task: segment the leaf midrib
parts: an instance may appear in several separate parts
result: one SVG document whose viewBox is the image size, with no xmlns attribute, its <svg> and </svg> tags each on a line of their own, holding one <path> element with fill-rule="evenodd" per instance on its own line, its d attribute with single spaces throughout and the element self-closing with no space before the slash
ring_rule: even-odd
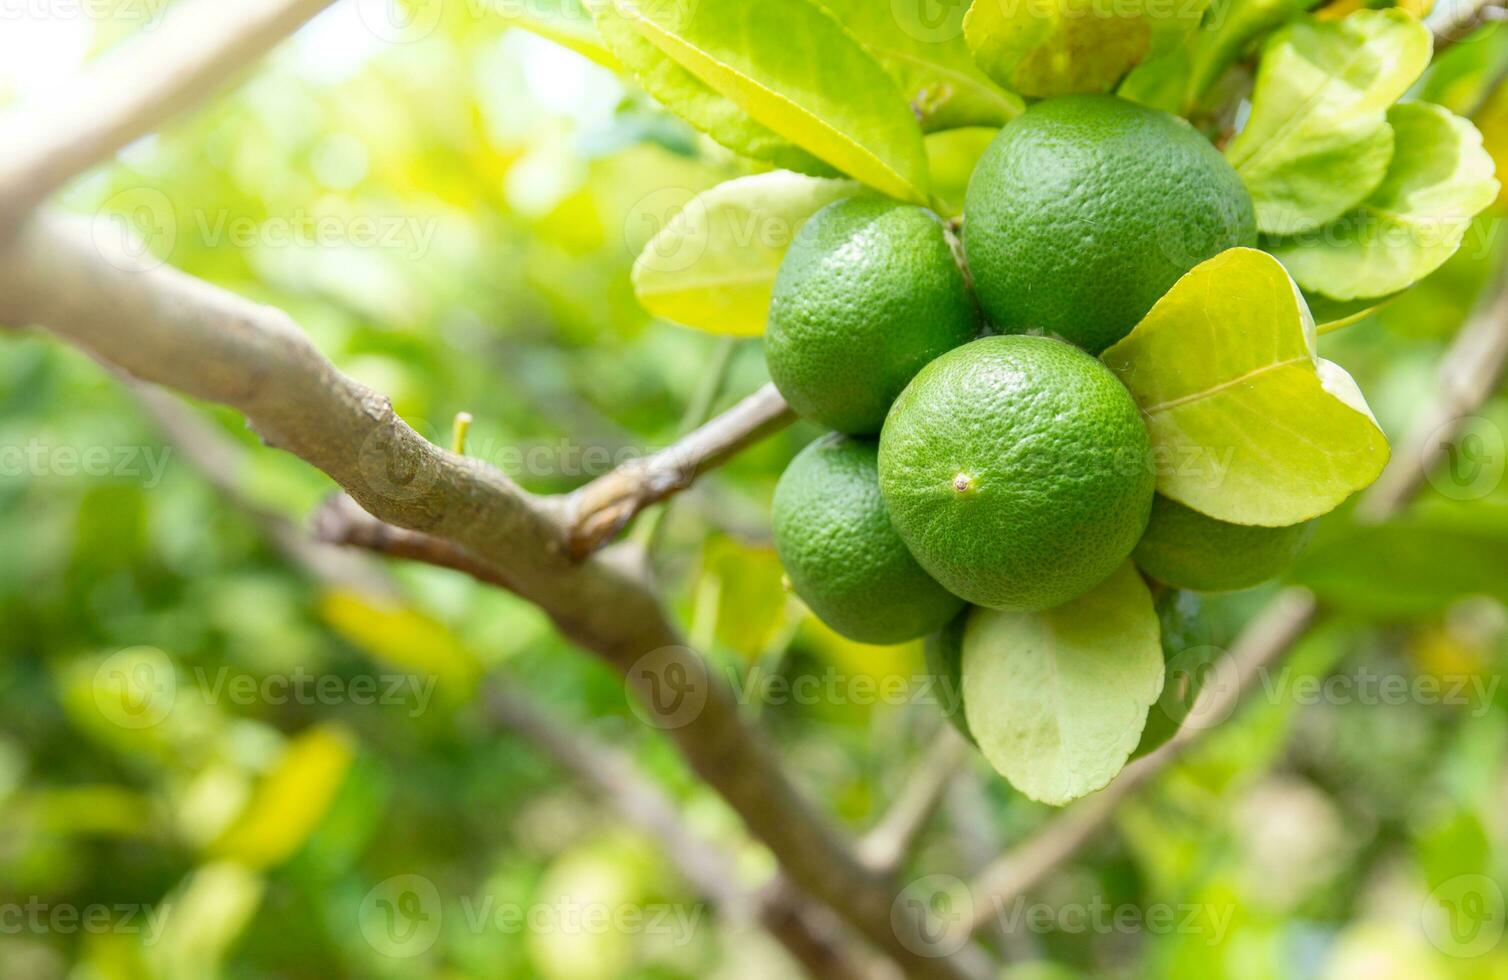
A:
<svg viewBox="0 0 1508 980">
<path fill-rule="evenodd" d="M 1288 359 L 1269 363 L 1208 388 L 1144 408 L 1142 413 L 1148 416 L 1173 409 L 1192 402 L 1211 397 L 1268 373 L 1284 368 L 1313 362 L 1307 354 Z"/>
<path fill-rule="evenodd" d="M 1322 94 L 1331 86 L 1346 76 L 1366 50 L 1364 41 L 1344 64 L 1339 72 L 1329 75 L 1299 107 L 1278 128 L 1270 138 L 1258 145 L 1254 151 L 1239 163 L 1234 165 L 1239 172 L 1256 166 L 1263 157 L 1300 127 L 1319 101 Z"/>
</svg>

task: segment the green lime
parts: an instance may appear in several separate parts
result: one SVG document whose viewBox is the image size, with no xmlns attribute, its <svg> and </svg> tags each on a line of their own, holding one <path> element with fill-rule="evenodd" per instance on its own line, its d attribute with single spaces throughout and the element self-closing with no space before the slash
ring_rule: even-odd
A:
<svg viewBox="0 0 1508 980">
<path fill-rule="evenodd" d="M 1282 527 L 1240 525 L 1211 518 L 1160 494 L 1155 497 L 1147 530 L 1133 553 L 1134 561 L 1150 576 L 1172 587 L 1205 592 L 1233 591 L 1252 587 L 1285 571 L 1305 548 L 1313 532 L 1313 521 Z"/>
<path fill-rule="evenodd" d="M 1161 644 L 1166 665 L 1165 684 L 1157 702 L 1151 706 L 1141 739 L 1131 758 L 1136 759 L 1155 751 L 1177 734 L 1205 683 L 1214 675 L 1214 661 L 1223 655 L 1223 650 L 1211 644 L 1212 632 L 1204 618 L 1203 601 L 1197 593 L 1174 589 L 1164 589 L 1155 601 L 1161 632 Z"/>
<path fill-rule="evenodd" d="M 772 506 L 772 526 L 776 550 L 796 592 L 822 621 L 847 638 L 866 643 L 896 643 L 921 637 L 942 627 L 964 604 L 925 573 L 893 529 L 878 487 L 875 442 L 830 434 L 808 445 L 788 466 L 777 485 Z"/>
<path fill-rule="evenodd" d="M 967 607 L 945 626 L 927 639 L 924 648 L 924 665 L 933 685 L 933 694 L 944 715 L 970 743 L 976 742 L 966 720 L 963 702 L 961 671 L 963 648 L 963 636 L 972 607 Z"/>
<path fill-rule="evenodd" d="M 1257 242 L 1253 204 L 1237 173 L 1201 134 L 1177 117 L 1107 95 L 1069 95 L 1040 102 L 1003 127 L 976 167 L 967 190 L 963 239 L 980 306 L 1002 332 L 1040 332 L 1056 335 L 1096 354 L 1126 335 L 1183 274 L 1224 249 Z"/>
<path fill-rule="evenodd" d="M 1130 393 L 1110 371 L 1084 351 L 1048 337 L 1000 336 L 979 339 L 940 357 L 921 371 L 893 405 L 879 441 L 880 484 L 894 525 L 922 566 L 949 590 L 976 605 L 1028 612 L 1057 606 L 1087 591 L 1123 564 L 1145 528 L 1154 488 L 1148 433 Z"/>
<path fill-rule="evenodd" d="M 937 356 L 969 340 L 977 331 L 977 311 L 940 219 L 923 208 L 885 200 L 860 198 L 836 202 L 815 213 L 802 227 L 783 260 L 773 290 L 765 342 L 767 365 L 776 385 L 796 413 L 844 433 L 877 434 L 891 403 L 919 369 Z"/>
</svg>

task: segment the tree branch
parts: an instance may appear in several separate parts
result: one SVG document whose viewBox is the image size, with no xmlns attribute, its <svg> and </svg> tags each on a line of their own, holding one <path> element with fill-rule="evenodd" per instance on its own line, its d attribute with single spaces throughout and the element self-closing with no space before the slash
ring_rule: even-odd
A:
<svg viewBox="0 0 1508 980">
<path fill-rule="evenodd" d="M 384 522 L 446 540 L 493 567 L 513 591 L 541 607 L 570 639 L 601 656 L 624 676 L 654 723 L 667 731 L 695 771 L 722 795 L 804 891 L 824 901 L 913 977 L 966 977 L 955 961 L 918 955 L 892 926 L 890 889 L 861 863 L 849 842 L 792 786 L 765 740 L 742 719 L 731 685 L 687 647 L 644 578 L 610 551 L 577 562 L 568 551 L 558 502 L 530 496 L 490 466 L 435 448 L 396 416 L 387 400 L 340 373 L 313 347 L 286 314 L 251 302 L 114 246 L 96 247 L 84 222 L 44 213 L 26 225 L 0 260 L 0 320 L 37 324 L 134 376 L 242 411 L 267 443 L 297 455 L 329 475 L 371 514 Z M 709 437 L 705 427 L 692 437 L 708 460 L 726 455 L 729 440 Z"/>
<path fill-rule="evenodd" d="M 1508 273 L 1500 271 L 1498 282 L 1454 340 L 1442 359 L 1436 395 L 1405 442 L 1406 450 L 1395 453 L 1383 476 L 1364 495 L 1356 511 L 1364 520 L 1381 521 L 1394 517 L 1411 502 L 1468 417 L 1490 397 L 1508 368 Z M 1103 832 L 1121 802 L 1162 770 L 1208 729 L 1185 726 L 1165 747 L 1129 766 L 1109 787 L 1069 808 L 1033 836 L 1000 857 L 977 877 L 971 888 L 976 900 L 973 929 L 988 921 L 1000 906 L 1034 887 Z M 1288 589 L 1280 593 L 1245 629 L 1228 655 L 1237 672 L 1233 683 L 1203 689 L 1192 714 L 1221 719 L 1232 712 L 1259 673 L 1282 658 L 1313 622 L 1318 610 L 1313 596 L 1303 589 Z"/>
<path fill-rule="evenodd" d="M 795 416 L 772 384 L 767 384 L 735 406 L 692 432 L 672 446 L 649 456 L 625 464 L 569 494 L 563 503 L 570 551 L 575 557 L 585 557 L 615 535 L 641 510 L 691 486 L 698 476 L 723 462 L 751 444 L 793 422 Z"/>
<path fill-rule="evenodd" d="M 641 578 L 606 555 L 575 562 L 571 547 L 580 536 L 562 532 L 566 507 L 525 494 L 500 472 L 433 447 L 395 416 L 388 401 L 341 374 L 313 348 L 287 316 L 110 246 L 96 247 L 82 223 L 54 216 L 26 217 L 51 192 L 199 100 L 325 6 L 329 0 L 247 0 L 227 12 L 224 0 L 192 0 L 155 32 L 91 68 L 76 88 L 0 123 L 7 159 L 0 167 L 0 320 L 38 324 L 135 377 L 235 408 L 245 414 L 267 443 L 294 453 L 324 471 L 376 518 L 448 541 L 495 567 L 513 590 L 546 611 L 566 635 L 611 663 L 669 732 L 695 771 L 723 795 L 802 887 L 832 907 L 913 976 L 958 978 L 968 974 L 950 961 L 916 955 L 891 926 L 889 890 L 858 861 L 847 841 L 794 790 L 762 738 L 742 721 L 727 681 L 712 676 L 699 656 L 681 646 L 681 637 Z M 749 418 L 748 434 L 712 422 L 691 436 L 676 479 L 661 465 L 650 465 L 623 490 L 600 498 L 619 528 L 639 506 L 669 496 L 775 423 L 780 412 Z M 687 719 L 652 697 L 666 681 L 689 678 L 701 707 Z M 596 496 L 570 508 L 585 519 L 597 514 Z M 599 543 L 612 532 L 591 531 L 588 539 Z"/>
<path fill-rule="evenodd" d="M 813 977 L 863 980 L 881 965 L 860 960 L 833 915 L 778 879 L 756 893 L 739 886 L 737 870 L 716 846 L 700 837 L 681 821 L 674 805 L 625 753 L 577 733 L 495 679 L 484 690 L 484 709 L 492 720 L 529 739 L 564 767 L 608 799 L 618 812 L 650 833 L 690 884 L 735 920 L 753 908 L 762 924 Z M 140 407 L 170 443 L 229 504 L 250 518 L 296 570 L 319 584 L 385 597 L 397 595 L 394 584 L 371 559 L 348 550 L 311 541 L 286 517 L 263 508 L 246 496 L 239 477 L 245 458 L 240 448 L 169 393 L 148 386 L 127 382 Z M 369 525 L 391 532 L 410 534 L 371 519 L 345 496 L 331 497 L 332 510 L 359 512 Z"/>
<path fill-rule="evenodd" d="M 74 177 L 102 162 L 184 110 L 201 103 L 333 1 L 329 0 L 190 0 L 173 8 L 163 22 L 92 64 L 76 83 L 49 92 L 45 98 L 7 114 L 0 124 L 0 230 L 0 239 L 36 206 Z"/>
</svg>

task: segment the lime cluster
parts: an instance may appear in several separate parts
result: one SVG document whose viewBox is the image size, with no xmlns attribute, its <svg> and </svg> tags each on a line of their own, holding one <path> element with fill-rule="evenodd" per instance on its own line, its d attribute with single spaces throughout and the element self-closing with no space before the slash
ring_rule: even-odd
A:
<svg viewBox="0 0 1508 980">
<path fill-rule="evenodd" d="M 1302 549 L 1309 529 L 1246 527 L 1222 523 L 1156 494 L 1149 433 L 1131 393 L 1095 355 L 1127 334 L 1179 277 L 1207 258 L 1256 238 L 1251 199 L 1223 157 L 1181 119 L 1108 96 L 1087 95 L 1044 100 L 1004 127 L 980 160 L 968 186 L 961 243 L 941 219 L 923 207 L 872 197 L 843 199 L 817 212 L 796 235 L 775 282 L 765 343 L 770 376 L 797 413 L 836 431 L 799 453 L 779 482 L 772 509 L 775 544 L 794 589 L 829 626 L 856 640 L 885 644 L 937 633 L 929 656 L 943 674 L 956 672 L 954 625 L 967 604 L 1014 611 L 1047 610 L 1085 594 L 1133 557 L 1146 574 L 1175 587 L 1199 590 L 1241 589 L 1278 573 Z"/>
</svg>

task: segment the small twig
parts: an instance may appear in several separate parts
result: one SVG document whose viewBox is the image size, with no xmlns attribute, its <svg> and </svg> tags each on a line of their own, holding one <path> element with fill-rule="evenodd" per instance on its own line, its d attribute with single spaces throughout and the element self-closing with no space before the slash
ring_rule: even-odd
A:
<svg viewBox="0 0 1508 980">
<path fill-rule="evenodd" d="M 950 724 L 943 724 L 921 760 L 915 767 L 890 808 L 875 826 L 859 843 L 859 855 L 878 872 L 892 876 L 900 867 L 931 820 L 952 781 L 973 753 L 972 749 Z"/>
<path fill-rule="evenodd" d="M 566 496 L 563 511 L 570 554 L 579 558 L 590 554 L 617 533 L 641 510 L 689 487 L 700 474 L 720 464 L 749 445 L 794 421 L 794 415 L 774 387 L 767 384 L 726 412 L 696 429 L 671 447 L 621 466 Z"/>
<path fill-rule="evenodd" d="M 361 549 L 383 555 L 460 571 L 480 581 L 511 592 L 516 591 L 504 571 L 457 544 L 448 540 L 384 523 L 370 515 L 348 496 L 342 493 L 329 496 L 313 516 L 311 530 L 315 539 L 328 545 Z"/>
</svg>

